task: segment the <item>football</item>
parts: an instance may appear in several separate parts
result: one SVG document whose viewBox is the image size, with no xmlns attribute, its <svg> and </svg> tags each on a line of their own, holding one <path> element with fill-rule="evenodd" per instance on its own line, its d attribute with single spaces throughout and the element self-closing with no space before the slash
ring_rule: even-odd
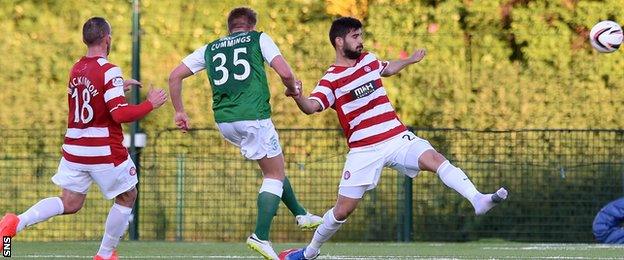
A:
<svg viewBox="0 0 624 260">
<path fill-rule="evenodd" d="M 613 21 L 606 20 L 600 22 L 593 26 L 589 34 L 590 42 L 593 47 L 600 52 L 607 53 L 613 52 L 617 50 L 620 46 L 622 42 L 623 38 L 622 28 L 617 23 Z"/>
</svg>

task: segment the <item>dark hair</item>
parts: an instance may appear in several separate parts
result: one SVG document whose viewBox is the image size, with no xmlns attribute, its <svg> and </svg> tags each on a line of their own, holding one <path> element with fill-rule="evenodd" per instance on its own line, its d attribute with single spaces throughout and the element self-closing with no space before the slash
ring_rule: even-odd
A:
<svg viewBox="0 0 624 260">
<path fill-rule="evenodd" d="M 228 16 L 228 31 L 232 32 L 231 31 L 236 28 L 247 28 L 252 27 L 256 25 L 257 20 L 256 16 L 257 16 L 256 12 L 252 9 L 247 7 L 238 7 L 231 10 Z"/>
<path fill-rule="evenodd" d="M 362 23 L 358 19 L 351 17 L 341 17 L 334 20 L 332 24 L 329 32 L 329 36 L 331 44 L 335 47 L 335 38 L 338 37 L 344 38 L 350 32 L 362 28 Z"/>
<path fill-rule="evenodd" d="M 103 40 L 105 36 L 109 35 L 111 30 L 110 26 L 104 18 L 100 17 L 92 17 L 84 23 L 82 32 L 83 36 L 83 41 L 87 46 L 91 46 L 99 43 Z"/>
</svg>

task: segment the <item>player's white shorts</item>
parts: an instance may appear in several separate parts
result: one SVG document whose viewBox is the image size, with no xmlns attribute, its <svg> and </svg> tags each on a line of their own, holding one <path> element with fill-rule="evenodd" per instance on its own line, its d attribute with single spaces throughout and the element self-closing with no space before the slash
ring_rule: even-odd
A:
<svg viewBox="0 0 624 260">
<path fill-rule="evenodd" d="M 123 193 L 132 189 L 138 183 L 138 179 L 136 175 L 136 168 L 129 156 L 126 161 L 115 167 L 101 170 L 88 170 L 72 167 L 72 163 L 67 161 L 62 157 L 57 172 L 51 179 L 54 183 L 62 188 L 75 192 L 83 194 L 87 193 L 93 181 L 97 184 L 106 199 L 111 199 Z"/>
<path fill-rule="evenodd" d="M 349 151 L 342 174 L 339 190 L 339 194 L 351 198 L 361 198 L 365 191 L 373 189 L 377 186 L 382 171 L 385 166 L 393 168 L 406 175 L 412 178 L 416 177 L 420 170 L 418 164 L 418 160 L 425 151 L 434 149 L 428 141 L 418 137 L 410 131 L 406 131 L 384 142 L 370 146 L 361 148 L 354 148 Z"/>
<path fill-rule="evenodd" d="M 271 119 L 264 119 L 262 120 L 250 120 L 222 123 L 218 123 L 217 125 L 223 137 L 228 141 L 240 148 L 242 154 L 245 158 L 253 160 L 258 160 L 266 156 L 266 157 L 271 158 L 279 155 L 282 153 L 282 149 L 280 145 L 279 138 Z"/>
</svg>

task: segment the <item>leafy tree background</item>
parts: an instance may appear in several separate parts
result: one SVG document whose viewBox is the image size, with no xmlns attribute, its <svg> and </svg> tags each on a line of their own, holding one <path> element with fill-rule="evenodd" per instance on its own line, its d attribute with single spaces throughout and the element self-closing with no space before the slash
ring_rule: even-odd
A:
<svg viewBox="0 0 624 260">
<path fill-rule="evenodd" d="M 510 0 L 474 1 L 413 0 L 291 1 L 164 1 L 142 0 L 141 5 L 142 49 L 141 80 L 146 84 L 166 88 L 169 72 L 188 54 L 205 43 L 226 34 L 226 16 L 231 8 L 246 4 L 259 12 L 258 29 L 271 35 L 304 84 L 305 92 L 309 92 L 333 60 L 334 53 L 326 34 L 333 18 L 343 15 L 352 15 L 363 19 L 365 26 L 365 48 L 383 59 L 398 59 L 421 47 L 427 48 L 428 54 L 423 62 L 410 67 L 397 76 L 385 79 L 385 86 L 404 123 L 419 127 L 490 129 L 549 128 L 622 128 L 624 124 L 621 115 L 624 111 L 624 60 L 621 50 L 611 54 L 599 54 L 590 47 L 587 37 L 592 24 L 605 19 L 624 21 L 623 1 L 619 0 L 589 1 L 562 0 L 552 1 Z M 112 23 L 114 42 L 109 60 L 121 66 L 127 78 L 131 75 L 131 3 L 127 1 L 21 1 L 1 0 L 0 23 L 4 36 L 0 38 L 2 94 L 0 98 L 0 128 L 62 128 L 66 121 L 66 82 L 70 66 L 86 52 L 81 39 L 81 25 L 91 16 L 104 16 Z M 290 99 L 283 96 L 283 88 L 275 73 L 269 73 L 275 122 L 278 127 L 338 127 L 333 111 L 312 117 L 303 116 Z M 212 126 L 211 95 L 205 72 L 184 81 L 183 95 L 193 126 Z M 172 106 L 168 106 L 144 119 L 143 128 L 150 129 L 172 127 Z"/>
</svg>

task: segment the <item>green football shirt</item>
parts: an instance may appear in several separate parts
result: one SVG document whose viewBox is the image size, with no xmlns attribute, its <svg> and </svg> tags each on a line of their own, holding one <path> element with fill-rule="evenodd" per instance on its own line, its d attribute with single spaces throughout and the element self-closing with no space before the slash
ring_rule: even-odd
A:
<svg viewBox="0 0 624 260">
<path fill-rule="evenodd" d="M 204 46 L 185 58 L 183 62 L 194 73 L 206 68 L 213 94 L 213 109 L 217 123 L 266 119 L 271 117 L 270 94 L 264 66 L 264 61 L 270 62 L 275 56 L 280 55 L 280 51 L 268 35 L 255 31 L 238 32 L 216 40 Z"/>
</svg>

